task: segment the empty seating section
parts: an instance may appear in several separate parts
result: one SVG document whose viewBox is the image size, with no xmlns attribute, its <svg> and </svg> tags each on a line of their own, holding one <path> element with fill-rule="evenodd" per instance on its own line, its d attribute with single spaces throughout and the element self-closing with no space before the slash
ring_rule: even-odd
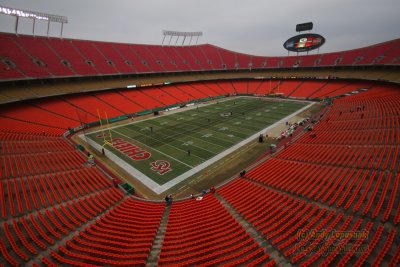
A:
<svg viewBox="0 0 400 267">
<path fill-rule="evenodd" d="M 109 92 L 101 92 L 93 93 L 94 96 L 100 99 L 109 105 L 114 107 L 116 109 L 126 114 L 130 114 L 138 112 L 143 111 L 143 107 L 142 107 L 131 101 L 127 98 L 120 94 L 116 91 L 113 91 Z"/>
<path fill-rule="evenodd" d="M 262 86 L 263 82 L 261 80 L 257 81 L 255 81 L 251 80 L 253 81 L 248 81 L 248 87 L 247 89 L 249 94 L 260 95 L 262 95 L 263 94 L 258 91 Z"/>
<path fill-rule="evenodd" d="M 343 89 L 346 93 L 348 92 L 352 92 L 346 87 L 351 84 L 347 82 L 333 82 L 329 83 L 325 86 L 320 88 L 320 90 L 316 90 L 316 91 L 307 97 L 312 98 L 318 98 L 331 97 L 336 95 L 335 92 L 340 90 L 342 91 Z"/>
<path fill-rule="evenodd" d="M 110 64 L 109 64 L 104 56 L 100 53 L 98 49 L 94 46 L 95 42 L 87 41 L 79 41 L 77 40 L 71 43 L 73 47 L 74 47 L 78 50 L 85 60 L 88 60 L 93 63 L 93 66 L 97 71 L 99 75 L 109 74 L 113 74 L 117 73 L 116 69 Z"/>
<path fill-rule="evenodd" d="M 279 84 L 279 87 L 281 82 L 282 81 L 272 80 L 263 80 L 261 85 L 259 87 L 256 93 L 260 95 L 264 95 L 271 94 L 277 90 Z"/>
<path fill-rule="evenodd" d="M 14 41 L 15 36 L 11 35 L 4 34 L 0 34 L 0 40 L 1 44 L 0 51 L 0 58 L 2 59 L 9 60 L 11 64 L 15 65 L 16 69 L 19 73 L 23 74 L 24 77 L 36 78 L 43 77 L 49 77 L 50 75 L 45 68 L 34 63 L 32 56 L 31 56 L 19 46 Z M 22 78 L 18 73 L 16 79 Z M 13 69 L 13 66 L 8 68 Z"/>
<path fill-rule="evenodd" d="M 0 213 L 2 221 L 0 227 L 1 238 L 0 249 L 1 254 L 0 265 L 20 266 L 37 257 L 41 253 L 111 207 L 123 198 L 123 194 L 119 190 L 110 187 L 112 183 L 96 168 L 87 168 L 85 164 L 86 158 L 61 137 L 44 136 L 40 134 L 14 133 L 0 132 L 1 151 L 0 160 Z"/>
<path fill-rule="evenodd" d="M 265 68 L 267 65 L 267 57 L 256 56 L 252 56 L 251 59 L 251 65 L 252 63 L 251 67 L 255 69 L 259 68 L 262 69 L 260 68 Z"/>
<path fill-rule="evenodd" d="M 258 245 L 235 220 L 214 196 L 208 195 L 200 201 L 194 199 L 182 202 L 177 202 L 172 205 L 165 235 L 158 264 L 162 266 L 216 266 L 222 264 L 236 266 L 237 264 L 245 266 L 258 259 L 262 258 L 264 262 L 270 261 L 263 251 Z"/>
<path fill-rule="evenodd" d="M 15 266 L 23 265 L 34 257 L 37 257 L 42 251 L 46 250 L 57 242 L 100 214 L 116 202 L 122 198 L 122 193 L 115 189 L 108 189 L 105 191 L 89 195 L 80 199 L 73 200 L 36 213 L 34 213 L 2 223 L 2 230 L 7 237 L 2 239 L 5 248 L 10 250 L 2 251 L 3 256 L 8 254 L 9 258 L 4 258 L 9 264 Z"/>
<path fill-rule="evenodd" d="M 177 55 L 177 58 L 172 57 L 180 68 L 182 70 L 201 70 L 202 68 L 199 60 L 195 57 L 191 51 L 192 46 L 180 46 L 178 47 L 164 47 L 165 50 L 168 55 Z M 184 66 L 186 67 L 182 67 L 182 64 L 186 65 Z M 178 62 L 182 60 L 182 63 Z M 173 50 L 175 54 L 172 52 Z"/>
<path fill-rule="evenodd" d="M 218 96 L 222 95 L 226 95 L 230 93 L 220 86 L 219 83 L 211 82 L 202 82 L 203 85 L 208 88 L 212 91 Z"/>
<path fill-rule="evenodd" d="M 194 98 L 192 95 L 187 93 L 184 89 L 182 91 L 179 87 L 179 85 L 174 86 L 172 85 L 170 86 L 162 87 L 161 89 L 164 93 L 169 95 L 176 99 L 178 101 L 176 102 L 184 103 L 194 99 L 198 99 L 199 98 Z M 194 91 L 193 88 L 188 90 L 193 91 Z M 200 99 L 203 98 L 205 97 L 200 97 Z"/>
<path fill-rule="evenodd" d="M 383 56 L 383 58 L 380 57 L 382 57 L 381 54 L 378 58 L 379 60 L 373 64 L 386 65 L 398 65 L 400 64 L 400 60 L 399 56 L 400 52 L 400 47 L 398 44 L 394 44 L 394 47 L 390 50 L 386 52 Z"/>
<path fill-rule="evenodd" d="M 161 107 L 169 106 L 177 103 L 178 101 L 178 99 L 177 99 L 171 95 L 165 92 L 161 89 L 151 87 L 153 88 L 148 88 L 144 90 L 142 90 L 142 93 L 155 100 L 161 104 Z"/>
<path fill-rule="evenodd" d="M 104 190 L 109 187 L 109 183 L 98 173 L 79 170 L 80 171 L 69 172 L 62 174 L 48 174 L 32 176 L 26 178 L 12 179 L 2 181 L 3 197 L 8 200 L 9 205 L 2 208 L 3 217 L 8 215 L 15 216 L 29 212 L 33 209 L 39 209 L 53 205 L 62 201 L 79 197 L 101 190 Z M 18 204 L 16 207 L 12 205 L 13 201 Z M 93 185 L 90 183 L 100 183 L 97 185 Z M 59 190 L 63 190 L 62 194 Z"/>
<path fill-rule="evenodd" d="M 209 95 L 205 93 L 200 90 L 198 90 L 191 85 L 187 85 L 184 84 L 180 85 L 176 85 L 175 87 L 177 88 L 186 95 L 189 99 L 190 100 L 197 100 L 204 99 L 209 97 Z M 163 90 L 168 92 L 168 90 L 167 88 Z"/>
<path fill-rule="evenodd" d="M 282 81 L 284 82 L 280 82 L 277 87 L 274 88 L 272 92 L 274 94 L 280 94 L 286 96 L 288 96 L 302 84 L 302 82 L 300 81 Z"/>
<path fill-rule="evenodd" d="M 53 49 L 59 56 L 64 63 L 71 66 L 71 67 L 76 74 L 80 76 L 84 76 L 97 75 L 98 73 L 96 69 L 93 66 L 89 65 L 85 58 L 82 55 L 73 44 L 74 41 L 70 40 L 66 40 L 56 39 L 50 38 L 52 39 L 47 39 L 43 42 L 47 42 L 49 46 L 53 48 Z"/>
<path fill-rule="evenodd" d="M 148 66 L 150 72 L 164 72 L 167 70 L 162 66 L 161 62 L 157 62 L 156 55 L 152 54 L 148 48 L 147 47 L 147 46 L 131 44 L 130 47 L 131 49 L 144 65 Z"/>
<path fill-rule="evenodd" d="M 27 135 L 28 134 L 33 134 L 37 135 L 39 134 L 49 136 L 58 136 L 62 135 L 65 131 L 64 129 L 55 128 L 43 125 L 34 124 L 30 122 L 17 120 L 3 117 L 0 116 L 0 129 L 2 132 L 15 133 L 19 133 Z"/>
<path fill-rule="evenodd" d="M 199 47 L 202 54 L 206 57 L 208 65 L 209 66 L 205 68 L 207 69 L 211 69 L 220 70 L 224 69 L 223 62 L 220 54 L 219 53 L 219 48 L 211 45 L 206 44 Z"/>
<path fill-rule="evenodd" d="M 207 83 L 195 83 L 191 85 L 196 91 L 200 92 L 207 97 L 216 97 L 224 94 L 224 92 L 220 91 L 213 90 L 213 89 L 207 86 Z"/>
<path fill-rule="evenodd" d="M 394 195 L 398 190 L 398 183 L 392 172 L 398 167 L 400 126 L 398 121 L 392 119 L 398 117 L 400 110 L 398 102 L 399 95 L 396 88 L 390 88 L 369 89 L 369 91 L 352 96 L 336 100 L 334 106 L 330 109 L 321 122 L 314 127 L 313 132 L 314 136 L 306 134 L 294 144 L 285 149 L 274 158 L 248 173 L 249 178 L 277 189 L 282 190 L 316 201 L 337 207 L 343 207 L 348 210 L 385 221 L 391 221 L 396 224 L 396 217 L 387 210 L 392 208 L 395 201 Z"/>
<path fill-rule="evenodd" d="M 287 56 L 282 58 L 282 65 L 279 67 L 286 68 L 291 68 L 299 66 L 300 59 L 296 56 Z"/>
<path fill-rule="evenodd" d="M 127 65 L 126 60 L 121 54 L 121 52 L 116 49 L 113 43 L 95 42 L 94 44 L 93 42 L 93 47 L 99 51 L 109 62 L 107 63 L 113 65 L 117 72 L 126 74 L 129 73 L 134 73 L 135 71 L 133 67 L 132 69 L 132 65 Z"/>
<path fill-rule="evenodd" d="M 380 61 L 384 58 L 386 54 L 397 47 L 398 47 L 398 44 L 391 42 L 387 42 L 379 44 L 373 46 L 364 54 L 362 58 L 357 64 L 360 65 L 367 65 L 380 64 Z"/>
<path fill-rule="evenodd" d="M 219 87 L 228 94 L 233 95 L 237 94 L 236 93 L 236 92 L 233 86 L 232 82 L 224 81 L 220 81 L 222 82 L 217 82 L 218 87 Z"/>
<path fill-rule="evenodd" d="M 386 231 L 379 223 L 366 222 L 362 219 L 359 219 L 312 204 L 267 188 L 245 179 L 237 179 L 218 191 L 221 196 L 234 208 L 283 255 L 289 259 L 292 264 L 303 266 L 317 265 L 328 266 L 334 262 L 344 267 L 346 263 L 364 262 L 368 259 L 372 262 L 381 262 L 390 250 L 395 250 L 399 245 L 393 243 L 393 236 L 396 232 L 395 228 Z M 382 248 L 379 254 L 370 255 L 378 243 Z M 332 233 L 360 233 L 357 235 L 340 235 Z M 390 236 L 387 241 L 385 236 Z"/>
<path fill-rule="evenodd" d="M 246 81 L 239 81 L 241 80 L 234 82 L 233 85 L 234 89 L 237 94 L 247 94 L 248 92 L 248 82 Z"/>
<path fill-rule="evenodd" d="M 307 143 L 298 143 L 291 146 L 278 156 L 280 158 L 299 161 L 318 163 L 324 163 L 337 166 L 353 167 L 358 168 L 365 168 L 369 166 L 374 167 L 372 168 L 384 170 L 391 168 L 395 165 L 397 153 L 396 148 L 397 145 L 394 145 L 395 140 L 391 140 L 390 144 L 375 145 L 373 144 L 366 145 L 357 144 L 357 139 L 354 142 L 346 144 L 329 144 L 315 143 L 311 144 Z M 379 155 L 379 158 L 373 158 L 372 155 Z M 325 139 L 327 143 L 332 140 Z M 349 140 L 352 136 L 347 136 Z M 355 135 L 354 131 L 351 135 Z M 304 138 L 302 142 L 306 142 Z M 375 140 L 369 140 L 373 142 Z M 383 154 L 386 157 L 382 157 Z"/>
<path fill-rule="evenodd" d="M 157 65 L 161 66 L 163 68 L 163 72 L 172 72 L 181 71 L 177 66 L 176 62 L 170 58 L 168 54 L 166 54 L 162 46 L 150 45 L 146 47 L 149 52 L 153 55 L 156 61 Z"/>
<path fill-rule="evenodd" d="M 321 55 L 319 54 L 317 55 L 313 55 L 303 56 L 299 57 L 300 62 L 299 65 L 301 67 L 312 67 L 319 66 L 319 62 L 321 61 Z"/>
<path fill-rule="evenodd" d="M 237 66 L 235 66 L 235 70 L 236 68 L 241 69 L 249 69 L 254 68 L 253 64 L 251 62 L 251 56 L 249 55 L 238 53 L 236 53 L 235 56 L 236 56 L 236 60 Z"/>
<path fill-rule="evenodd" d="M 164 105 L 155 99 L 152 98 L 143 93 L 143 90 L 138 90 L 140 89 L 134 90 L 121 90 L 121 88 L 118 92 L 125 97 L 126 97 L 131 101 L 140 106 L 143 107 L 143 110 L 149 110 L 161 107 Z"/>
<path fill-rule="evenodd" d="M 124 63 L 125 62 L 135 70 L 135 73 L 147 73 L 151 72 L 149 67 L 147 61 L 141 60 L 136 54 L 131 45 L 127 44 L 114 44 L 115 49 L 117 50 L 124 59 Z"/>
<path fill-rule="evenodd" d="M 0 38 L 2 45 L 0 52 L 1 65 L 0 72 L 0 79 L 7 80 L 12 79 L 87 76 L 136 73 L 152 73 L 192 71 L 205 70 L 221 70 L 279 68 L 308 67 L 320 66 L 351 65 L 396 65 L 400 63 L 398 59 L 400 51 L 398 48 L 400 39 L 354 50 L 316 55 L 277 57 L 263 57 L 244 54 L 231 51 L 208 44 L 178 47 L 168 46 L 110 43 L 103 42 L 11 35 L 13 34 L 1 33 Z"/>
<path fill-rule="evenodd" d="M 239 64 L 235 59 L 235 54 L 232 52 L 228 50 L 222 49 L 221 48 L 217 50 L 222 60 L 222 68 L 227 69 L 237 69 L 239 68 Z"/>
<path fill-rule="evenodd" d="M 188 51 L 195 59 L 196 64 L 199 65 L 201 70 L 212 70 L 213 68 L 212 63 L 206 56 L 202 50 L 202 46 L 200 45 L 196 45 L 187 48 Z"/>
<path fill-rule="evenodd" d="M 54 128 L 59 129 L 63 129 L 65 130 L 72 127 L 77 124 L 76 121 L 69 119 L 69 118 L 59 114 L 55 114 L 51 112 L 42 109 L 33 105 L 25 104 L 19 104 L 17 103 L 12 105 L 2 109 L 2 116 L 16 120 L 34 123 L 39 125 L 43 125 Z"/>
<path fill-rule="evenodd" d="M 57 250 L 50 253 L 52 260 L 62 265 L 69 264 L 69 261 L 98 265 L 125 266 L 145 266 L 145 265 L 163 213 L 165 205 L 158 203 L 148 203 L 128 198 L 110 210 L 110 212 L 104 215 L 93 224 L 87 227 L 82 231 L 77 234 L 63 246 L 59 246 Z"/>
<path fill-rule="evenodd" d="M 191 55 L 187 55 L 185 54 L 185 50 L 180 47 L 173 47 L 163 46 L 162 49 L 163 53 L 170 59 L 170 63 L 174 66 L 171 70 L 188 71 L 198 69 L 192 56 Z M 181 55 L 186 55 L 184 56 Z"/>
<path fill-rule="evenodd" d="M 88 113 L 81 110 L 77 107 L 59 97 L 52 97 L 50 98 L 45 98 L 39 99 L 34 102 L 34 105 L 42 109 L 54 114 L 58 114 L 61 116 L 63 116 L 75 121 L 75 125 L 70 126 L 78 126 L 81 122 L 86 123 L 96 118 L 94 115 Z"/>
<path fill-rule="evenodd" d="M 33 42 L 31 37 L 23 36 L 18 37 L 20 38 L 14 38 L 15 42 L 23 49 L 29 53 L 32 57 L 40 61 L 45 64 L 45 67 L 51 76 L 73 76 L 74 74 L 69 68 L 61 63 L 61 59 L 53 51 L 42 39 L 38 39 L 37 41 Z"/>
<path fill-rule="evenodd" d="M 282 58 L 280 57 L 269 57 L 267 58 L 266 59 L 266 68 L 280 68 L 282 64 Z"/>
<path fill-rule="evenodd" d="M 303 82 L 297 89 L 290 94 L 290 97 L 303 98 L 307 98 L 315 92 L 319 90 L 327 84 L 326 82 L 312 81 L 306 81 L 308 82 Z"/>
<path fill-rule="evenodd" d="M 72 95 L 62 96 L 62 99 L 70 104 L 75 107 L 80 111 L 81 117 L 90 121 L 98 120 L 98 114 L 100 114 L 101 118 L 105 118 L 105 113 L 107 113 L 107 116 L 110 118 L 121 116 L 124 114 L 115 108 L 109 105 L 98 98 L 94 96 L 87 94 L 79 94 L 77 95 Z"/>
<path fill-rule="evenodd" d="M 212 97 L 222 97 L 210 88 L 208 87 L 203 87 L 203 85 L 200 81 L 199 83 L 194 83 L 190 85 L 179 85 L 178 88 L 182 89 L 180 90 L 186 89 L 189 91 L 192 96 L 197 98 L 200 99 L 204 99 Z M 201 87 L 200 89 L 198 86 L 198 85 Z"/>
<path fill-rule="evenodd" d="M 63 150 L 53 151 L 49 149 L 48 151 L 38 152 L 28 152 L 25 154 L 13 154 L 3 155 L 4 167 L 4 173 L 8 175 L 4 178 L 12 177 L 25 176 L 38 174 L 50 172 L 54 169 L 58 169 L 60 171 L 64 171 L 70 168 L 75 168 L 75 166 L 79 167 L 83 160 L 78 154 L 72 153 L 65 153 Z M 24 142 L 25 145 L 30 145 L 29 142 Z M 38 155 L 41 157 L 36 157 Z"/>
<path fill-rule="evenodd" d="M 98 191 L 107 189 L 111 185 L 97 169 L 87 169 L 85 166 L 86 159 L 66 142 L 60 138 L 38 136 L 34 139 L 27 138 L 22 135 L 14 135 L 11 140 L 9 135 L 4 134 L 1 138 L 1 146 L 4 152 L 0 158 L 1 170 L 0 176 L 1 182 L 1 188 L 0 192 L 2 199 L 7 200 L 2 202 L 1 209 L 2 217 L 15 216 L 29 212 L 33 209 L 38 209 L 49 206 L 71 199 L 84 196 Z"/>
<path fill-rule="evenodd" d="M 319 63 L 319 66 L 333 66 L 337 65 L 342 58 L 342 52 L 335 52 L 333 53 L 329 53 L 323 54 L 321 55 L 321 59 Z"/>
<path fill-rule="evenodd" d="M 368 52 L 370 48 L 358 48 L 360 49 L 348 50 L 350 51 L 345 51 L 342 56 L 342 60 L 337 64 L 338 66 L 343 65 L 357 65 L 359 61 L 361 61 L 364 55 Z"/>
</svg>

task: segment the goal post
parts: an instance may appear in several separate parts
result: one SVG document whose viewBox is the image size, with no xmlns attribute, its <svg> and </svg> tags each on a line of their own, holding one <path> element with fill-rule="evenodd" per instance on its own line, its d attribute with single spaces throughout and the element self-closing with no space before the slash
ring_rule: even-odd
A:
<svg viewBox="0 0 400 267">
<path fill-rule="evenodd" d="M 108 112 L 104 112 L 105 118 L 105 120 L 102 119 L 99 109 L 97 109 L 98 116 L 101 129 L 102 136 L 103 140 L 103 143 L 102 147 L 104 147 L 107 145 L 111 146 L 113 145 L 112 140 L 112 133 L 110 128 L 109 121 L 107 113 Z"/>
</svg>

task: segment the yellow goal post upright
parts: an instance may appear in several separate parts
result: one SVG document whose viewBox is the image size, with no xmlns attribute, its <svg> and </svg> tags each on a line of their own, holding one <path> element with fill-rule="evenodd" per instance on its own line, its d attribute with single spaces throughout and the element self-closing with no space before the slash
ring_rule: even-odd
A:
<svg viewBox="0 0 400 267">
<path fill-rule="evenodd" d="M 97 109 L 98 116 L 101 129 L 101 131 L 103 139 L 103 143 L 102 147 L 104 147 L 107 145 L 113 146 L 112 139 L 112 135 L 111 131 L 107 114 L 107 112 L 104 112 L 105 118 L 104 123 L 105 121 L 105 126 L 101 117 L 99 109 Z"/>
</svg>

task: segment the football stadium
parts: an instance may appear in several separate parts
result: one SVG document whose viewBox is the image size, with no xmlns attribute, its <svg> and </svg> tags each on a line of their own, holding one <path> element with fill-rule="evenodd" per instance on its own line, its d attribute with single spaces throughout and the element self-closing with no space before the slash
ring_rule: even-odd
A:
<svg viewBox="0 0 400 267">
<path fill-rule="evenodd" d="M 386 40 L 354 49 L 318 52 L 326 41 L 323 35 L 312 33 L 313 22 L 297 24 L 295 36 L 281 39 L 288 56 L 261 56 L 237 52 L 212 44 L 184 43 L 202 36 L 203 32 L 163 31 L 161 44 L 126 43 L 62 37 L 63 27 L 68 27 L 68 17 L 0 6 L 0 14 L 16 18 L 15 33 L 0 32 L 0 266 L 382 266 L 400 266 L 400 39 Z M 33 34 L 18 34 L 18 22 L 24 18 L 33 19 Z M 47 36 L 34 35 L 35 21 L 46 20 Z M 60 37 L 49 36 L 50 23 L 61 24 Z"/>
</svg>

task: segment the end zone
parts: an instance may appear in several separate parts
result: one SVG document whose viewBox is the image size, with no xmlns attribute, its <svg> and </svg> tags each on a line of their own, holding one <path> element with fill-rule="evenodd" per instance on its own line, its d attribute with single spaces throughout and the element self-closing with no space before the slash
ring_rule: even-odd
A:
<svg viewBox="0 0 400 267">
<path fill-rule="evenodd" d="M 185 172 L 171 180 L 163 184 L 159 184 L 142 172 L 135 168 L 123 159 L 105 147 L 104 148 L 93 140 L 83 134 L 77 135 L 82 141 L 87 143 L 100 153 L 104 149 L 106 157 L 112 161 L 142 183 L 152 191 L 157 194 L 161 194 L 209 166 L 219 160 L 225 157 L 234 151 L 254 140 L 259 136 L 259 131 L 251 136 L 245 139 L 206 161 Z M 139 161 L 151 156 L 151 152 L 146 151 L 146 149 L 137 145 L 132 144 L 127 140 L 118 137 L 113 139 L 113 148 L 121 153 L 126 155 L 133 160 Z M 168 171 L 170 166 L 168 160 L 156 160 L 149 165 L 149 169 L 162 175 Z M 316 103 L 311 101 L 311 103 L 289 115 L 260 131 L 265 132 L 271 129 L 308 109 Z"/>
</svg>

